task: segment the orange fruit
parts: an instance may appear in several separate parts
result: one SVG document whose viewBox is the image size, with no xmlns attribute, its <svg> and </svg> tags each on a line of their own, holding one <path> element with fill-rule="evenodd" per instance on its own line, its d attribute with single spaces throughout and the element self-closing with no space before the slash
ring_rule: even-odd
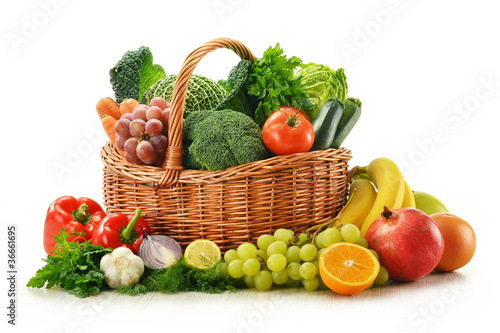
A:
<svg viewBox="0 0 500 333">
<path fill-rule="evenodd" d="M 377 277 L 381 266 L 373 253 L 367 249 L 356 244 L 344 242 L 339 242 L 331 245 L 324 250 L 320 256 L 319 263 L 319 269 L 322 280 L 327 287 L 337 293 L 345 295 L 351 295 L 362 291 L 369 287 Z"/>
<path fill-rule="evenodd" d="M 440 212 L 429 215 L 436 223 L 444 238 L 444 251 L 441 259 L 435 269 L 441 271 L 451 271 L 456 270 L 466 265 L 472 258 L 474 254 L 476 246 L 476 236 L 470 224 L 461 218 L 451 213 Z"/>
</svg>

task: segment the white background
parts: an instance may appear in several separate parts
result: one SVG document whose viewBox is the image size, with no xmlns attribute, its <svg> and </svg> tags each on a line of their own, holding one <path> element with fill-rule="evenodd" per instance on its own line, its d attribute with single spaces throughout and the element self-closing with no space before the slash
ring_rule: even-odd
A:
<svg viewBox="0 0 500 333">
<path fill-rule="evenodd" d="M 161 324 L 165 330 L 194 328 L 225 332 L 268 332 L 278 328 L 299 330 L 340 329 L 392 332 L 464 332 L 493 322 L 497 314 L 489 302 L 498 298 L 498 215 L 496 211 L 500 183 L 497 171 L 500 113 L 500 79 L 498 35 L 500 23 L 494 1 L 409 1 L 270 1 L 230 0 L 164 1 L 116 1 L 27 0 L 2 2 L 0 9 L 1 35 L 1 72 L 0 89 L 3 105 L 1 125 L 0 258 L 2 273 L 0 279 L 0 326 L 14 330 L 7 322 L 7 225 L 16 224 L 18 231 L 17 328 L 34 328 L 42 332 L 93 332 L 106 325 L 125 332 Z M 42 232 L 46 209 L 53 200 L 62 195 L 85 196 L 102 203 L 102 165 L 99 152 L 106 139 L 95 110 L 95 103 L 104 96 L 113 96 L 107 72 L 125 52 L 146 44 L 152 50 L 155 63 L 161 64 L 169 74 L 177 74 L 184 57 L 195 48 L 213 38 L 223 36 L 241 40 L 259 57 L 266 48 L 279 42 L 287 55 L 345 70 L 349 87 L 349 96 L 360 98 L 364 104 L 362 117 L 344 144 L 354 153 L 350 166 L 367 164 L 375 157 L 385 156 L 397 162 L 412 188 L 433 193 L 445 202 L 450 211 L 467 220 L 475 229 L 478 243 L 475 257 L 470 264 L 454 273 L 428 276 L 420 281 L 370 290 L 352 297 L 341 297 L 330 292 L 309 293 L 298 290 L 262 293 L 242 291 L 235 294 L 209 295 L 190 293 L 175 295 L 147 295 L 134 298 L 107 293 L 81 300 L 57 290 L 35 290 L 24 287 L 29 279 L 43 264 Z M 229 50 L 218 50 L 205 58 L 194 72 L 216 80 L 224 78 L 238 59 Z"/>
</svg>

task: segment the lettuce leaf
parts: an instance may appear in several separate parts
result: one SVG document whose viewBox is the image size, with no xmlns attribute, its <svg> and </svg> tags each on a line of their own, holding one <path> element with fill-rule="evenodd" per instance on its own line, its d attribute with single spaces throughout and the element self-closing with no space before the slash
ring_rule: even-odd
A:
<svg viewBox="0 0 500 333">
<path fill-rule="evenodd" d="M 301 66 L 303 67 L 295 73 L 295 77 L 302 86 L 302 90 L 307 93 L 312 104 L 316 105 L 317 107 L 311 111 L 305 111 L 311 121 L 315 117 L 319 110 L 319 108 L 328 98 L 336 98 L 340 101 L 346 101 L 348 88 L 345 74 L 343 69 L 341 68 L 334 70 L 325 65 L 310 63 Z"/>
<path fill-rule="evenodd" d="M 121 103 L 125 98 L 133 98 L 137 100 L 158 80 L 167 75 L 161 65 L 153 64 L 153 56 L 149 48 L 145 46 L 142 46 L 136 50 L 127 51 L 109 72 L 111 85 L 115 95 L 115 99 L 117 103 Z"/>
</svg>

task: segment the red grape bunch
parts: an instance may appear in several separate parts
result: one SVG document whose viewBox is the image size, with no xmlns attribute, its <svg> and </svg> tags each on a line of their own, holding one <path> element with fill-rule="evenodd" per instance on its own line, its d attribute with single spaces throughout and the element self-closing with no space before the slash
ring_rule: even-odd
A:
<svg viewBox="0 0 500 333">
<path fill-rule="evenodd" d="M 170 111 L 170 103 L 160 97 L 155 97 L 150 101 L 149 106 L 144 104 L 140 104 L 136 106 L 132 113 L 124 113 L 115 125 L 115 139 L 116 145 L 119 150 L 124 151 L 124 157 L 128 162 L 141 164 L 141 162 L 148 165 L 159 164 L 163 161 L 168 143 L 167 135 L 168 131 L 167 123 Z"/>
</svg>

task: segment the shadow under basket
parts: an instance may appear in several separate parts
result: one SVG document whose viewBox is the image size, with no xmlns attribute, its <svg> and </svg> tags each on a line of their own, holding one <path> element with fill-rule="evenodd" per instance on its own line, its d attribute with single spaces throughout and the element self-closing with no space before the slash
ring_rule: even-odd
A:
<svg viewBox="0 0 500 333">
<path fill-rule="evenodd" d="M 255 57 L 246 46 L 235 40 L 227 38 L 217 38 L 202 45 L 189 54 L 183 64 L 173 88 L 168 126 L 168 146 L 164 164 L 160 167 L 131 164 L 122 157 L 110 141 L 100 150 L 104 168 L 103 180 L 104 204 L 108 213 L 118 212 L 129 214 L 140 208 L 153 233 L 167 235 L 178 241 L 183 248 L 196 239 L 209 239 L 216 243 L 223 252 L 244 242 L 255 242 L 261 234 L 270 233 L 279 228 L 285 228 L 300 232 L 318 224 L 328 222 L 338 213 L 344 204 L 348 188 L 349 176 L 348 163 L 352 152 L 344 148 L 320 150 L 274 157 L 217 171 L 184 170 L 182 166 L 182 141 L 183 109 L 189 80 L 198 62 L 208 53 L 219 48 L 225 48 L 233 51 L 242 59 L 254 61 Z"/>
</svg>

